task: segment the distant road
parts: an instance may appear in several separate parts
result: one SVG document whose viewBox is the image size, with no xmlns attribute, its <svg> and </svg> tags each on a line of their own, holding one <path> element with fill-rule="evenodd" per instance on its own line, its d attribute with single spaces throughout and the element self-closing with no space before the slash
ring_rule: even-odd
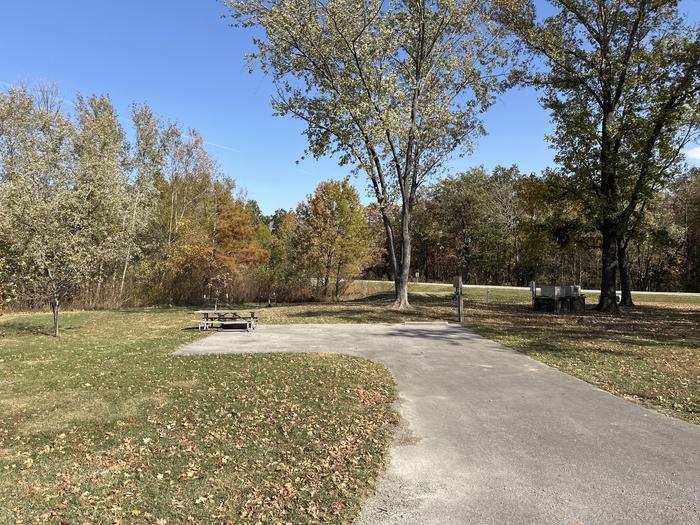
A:
<svg viewBox="0 0 700 525">
<path fill-rule="evenodd" d="M 662 292 L 640 291 L 633 291 L 633 295 L 651 295 L 691 297 L 700 297 L 700 293 L 678 292 Z M 500 286 L 498 285 L 464 285 L 464 288 L 481 289 L 498 289 L 518 291 L 529 291 L 529 287 Z M 423 282 L 416 283 L 412 281 L 410 284 L 442 286 L 452 288 L 454 287 L 451 283 Z M 391 281 L 375 280 L 363 280 L 364 282 L 377 283 L 391 283 Z M 600 290 L 594 289 L 584 289 L 582 292 L 591 294 L 600 292 Z M 617 293 L 620 293 L 619 289 Z"/>
</svg>

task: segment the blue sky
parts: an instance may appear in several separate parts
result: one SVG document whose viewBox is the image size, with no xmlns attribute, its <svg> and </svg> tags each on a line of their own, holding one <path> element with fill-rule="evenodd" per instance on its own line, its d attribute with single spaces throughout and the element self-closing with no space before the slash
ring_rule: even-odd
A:
<svg viewBox="0 0 700 525">
<path fill-rule="evenodd" d="M 248 74 L 244 54 L 252 49 L 250 32 L 230 28 L 220 16 L 226 13 L 225 7 L 215 0 L 63 0 L 0 0 L 0 88 L 17 82 L 56 81 L 64 98 L 71 101 L 75 94 L 105 93 L 110 95 L 123 120 L 127 120 L 131 102 L 148 102 L 160 116 L 199 130 L 225 172 L 269 213 L 280 207 L 290 208 L 312 191 L 321 180 L 346 176 L 349 170 L 338 166 L 333 159 L 305 160 L 297 164 L 306 146 L 301 123 L 288 118 L 273 117 L 270 106 L 271 84 L 261 73 Z M 539 171 L 552 163 L 553 154 L 543 137 L 550 129 L 549 116 L 539 107 L 536 92 L 520 89 L 509 92 L 487 113 L 485 121 L 489 135 L 480 139 L 472 156 L 456 160 L 452 169 L 457 170 L 482 164 L 489 168 L 499 164 L 517 164 L 524 172 Z M 700 0 L 685 0 L 683 9 L 696 21 L 700 16 Z M 355 184 L 364 194 L 365 182 L 359 178 Z"/>
</svg>

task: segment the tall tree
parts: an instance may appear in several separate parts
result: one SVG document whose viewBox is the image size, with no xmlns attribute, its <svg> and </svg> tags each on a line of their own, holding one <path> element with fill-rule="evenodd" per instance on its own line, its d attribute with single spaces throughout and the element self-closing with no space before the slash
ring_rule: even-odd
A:
<svg viewBox="0 0 700 525">
<path fill-rule="evenodd" d="M 111 101 L 107 96 L 92 96 L 86 98 L 79 96 L 76 102 L 76 134 L 74 145 L 76 160 L 77 198 L 82 200 L 85 214 L 90 219 L 82 225 L 83 233 L 92 247 L 91 252 L 94 259 L 88 266 L 93 286 L 86 292 L 88 304 L 113 303 L 116 298 L 119 268 L 130 243 L 129 210 L 130 203 L 128 153 L 124 134 Z M 110 297 L 105 297 L 105 285 L 108 278 L 112 281 Z"/>
<path fill-rule="evenodd" d="M 147 105 L 132 105 L 131 116 L 135 137 L 134 143 L 131 147 L 129 164 L 131 170 L 128 200 L 124 226 L 126 243 L 120 267 L 120 279 L 117 297 L 117 302 L 123 302 L 128 272 L 132 263 L 145 253 L 153 250 L 153 237 L 149 236 L 153 229 L 159 199 L 158 182 L 162 181 L 165 164 L 166 142 L 169 130 Z"/>
<path fill-rule="evenodd" d="M 341 164 L 350 164 L 366 174 L 381 212 L 395 284 L 395 307 L 407 308 L 411 252 L 411 218 L 418 188 L 456 152 L 469 152 L 475 138 L 484 132 L 479 116 L 493 103 L 495 95 L 507 86 L 502 72 L 509 59 L 501 31 L 490 22 L 490 3 L 461 0 L 322 0 L 315 3 L 297 0 L 229 0 L 233 15 L 239 25 L 260 27 L 266 36 L 254 39 L 258 50 L 251 58 L 271 73 L 278 90 L 273 106 L 277 113 L 303 119 L 311 155 L 337 154 Z M 398 227 L 389 210 L 397 199 L 401 203 Z"/>
<path fill-rule="evenodd" d="M 270 218 L 269 225 L 271 236 L 269 244 L 270 255 L 265 274 L 266 280 L 269 284 L 268 299 L 287 299 L 287 293 L 291 297 L 299 297 L 304 294 L 297 293 L 305 288 L 303 280 L 295 278 L 295 265 L 296 261 L 295 252 L 295 234 L 298 224 L 297 218 L 294 212 L 278 208 Z"/>
<path fill-rule="evenodd" d="M 630 220 L 643 204 L 655 195 L 654 189 L 667 182 L 670 170 L 678 161 L 681 148 L 690 138 L 700 90 L 700 29 L 686 26 L 679 15 L 676 0 L 637 0 L 629 2 L 614 0 L 551 0 L 558 12 L 541 22 L 537 21 L 532 3 L 504 3 L 504 20 L 541 60 L 544 69 L 530 78 L 533 83 L 544 89 L 543 104 L 552 114 L 556 130 L 549 138 L 559 152 L 555 158 L 569 178 L 571 194 L 578 197 L 586 212 L 599 231 L 602 239 L 600 300 L 597 309 L 617 312 L 616 285 L 618 242 L 625 234 Z"/>
<path fill-rule="evenodd" d="M 20 87 L 0 94 L 0 219 L 0 236 L 9 253 L 18 263 L 23 293 L 30 295 L 34 303 L 49 302 L 53 313 L 54 335 L 59 336 L 59 310 L 63 300 L 73 294 L 85 279 L 92 248 L 82 230 L 84 224 L 89 220 L 84 203 L 75 189 L 78 185 L 74 149 L 75 129 L 61 109 L 57 92 L 44 86 L 33 92 Z"/>
<path fill-rule="evenodd" d="M 299 259 L 304 261 L 309 276 L 315 279 L 321 297 L 325 298 L 329 297 L 333 282 L 333 295 L 337 299 L 341 291 L 342 283 L 357 276 L 370 260 L 370 232 L 367 220 L 357 192 L 346 179 L 342 181 L 328 181 L 320 183 L 313 194 L 297 207 L 297 248 L 299 252 Z"/>
</svg>

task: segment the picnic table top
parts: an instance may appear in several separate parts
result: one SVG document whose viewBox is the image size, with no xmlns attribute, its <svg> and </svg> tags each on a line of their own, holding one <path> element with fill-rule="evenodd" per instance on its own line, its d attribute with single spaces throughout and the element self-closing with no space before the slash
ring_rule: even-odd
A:
<svg viewBox="0 0 700 525">
<path fill-rule="evenodd" d="M 240 308 L 238 309 L 219 309 L 215 310 L 211 309 L 212 310 L 198 310 L 194 313 L 205 315 L 204 314 L 210 315 L 208 314 L 220 314 L 220 315 L 237 313 L 240 312 L 249 312 L 254 313 L 258 310 L 255 308 Z"/>
</svg>

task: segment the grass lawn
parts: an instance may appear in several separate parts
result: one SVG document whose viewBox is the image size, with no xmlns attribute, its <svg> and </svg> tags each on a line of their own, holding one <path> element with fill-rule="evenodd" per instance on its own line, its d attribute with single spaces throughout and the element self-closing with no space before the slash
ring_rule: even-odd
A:
<svg viewBox="0 0 700 525">
<path fill-rule="evenodd" d="M 465 287 L 463 292 L 465 300 L 480 302 L 531 304 L 530 290 L 499 287 Z M 660 293 L 634 292 L 633 299 L 640 304 L 653 303 L 680 305 L 700 305 L 700 294 L 673 295 Z M 346 295 L 352 299 L 359 299 L 369 296 L 378 296 L 382 295 L 386 298 L 393 289 L 393 283 L 386 281 L 354 281 Z M 430 294 L 445 296 L 453 292 L 453 288 L 450 284 L 430 283 L 410 283 L 410 289 L 412 293 L 421 295 Z M 597 303 L 598 295 L 588 293 L 587 298 L 589 305 Z"/>
<path fill-rule="evenodd" d="M 62 313 L 63 336 L 57 341 L 50 336 L 50 314 L 0 316 L 0 523 L 255 523 L 349 523 L 357 513 L 359 504 L 381 470 L 391 426 L 397 420 L 391 406 L 396 394 L 390 373 L 380 365 L 354 357 L 324 354 L 209 356 L 172 356 L 171 351 L 201 335 L 184 329 L 193 314 L 183 310 L 134 311 Z"/>
<path fill-rule="evenodd" d="M 396 390 L 389 372 L 379 364 L 353 357 L 327 354 L 279 354 L 203 356 L 171 356 L 176 347 L 202 336 L 195 330 L 181 329 L 191 324 L 192 313 L 179 309 L 64 313 L 62 317 L 63 335 L 58 341 L 49 336 L 51 319 L 49 314 L 8 314 L 0 319 L 0 523 L 51 521 L 57 523 L 350 523 L 380 472 L 395 414 L 391 409 Z M 465 305 L 466 325 L 484 335 L 607 390 L 674 416 L 700 424 L 700 303 L 695 298 L 636 295 L 639 307 L 620 316 L 586 313 L 559 316 L 532 312 L 527 292 L 497 289 L 487 291 L 467 288 Z M 338 322 L 391 322 L 452 319 L 455 313 L 449 286 L 412 284 L 411 311 L 389 311 L 391 283 L 359 283 L 350 290 L 350 300 L 334 304 L 283 305 L 260 309 L 261 323 Z"/>
</svg>

